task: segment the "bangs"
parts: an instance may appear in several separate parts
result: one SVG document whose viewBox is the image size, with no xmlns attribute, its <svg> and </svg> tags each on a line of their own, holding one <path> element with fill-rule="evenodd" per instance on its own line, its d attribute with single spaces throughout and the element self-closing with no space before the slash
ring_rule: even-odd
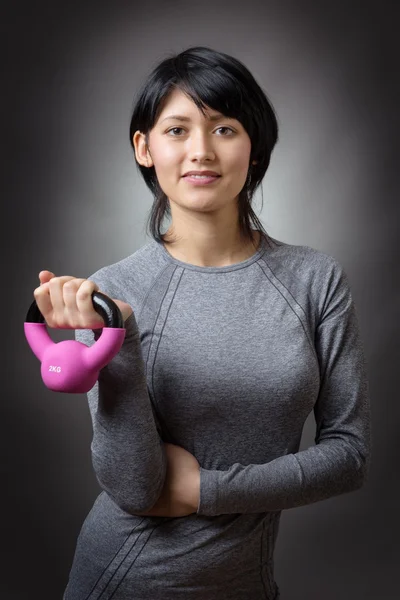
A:
<svg viewBox="0 0 400 600">
<path fill-rule="evenodd" d="M 251 138 L 254 138 L 255 128 L 253 123 L 257 113 L 254 109 L 254 97 L 252 101 L 249 91 L 249 82 L 245 80 L 240 70 L 230 63 L 230 70 L 220 64 L 213 64 L 214 61 L 195 55 L 189 55 L 182 61 L 178 57 L 162 63 L 153 71 L 147 83 L 146 90 L 138 104 L 149 108 L 144 115 L 144 130 L 147 131 L 153 128 L 171 93 L 177 89 L 181 91 L 192 100 L 204 116 L 208 107 L 219 112 L 225 116 L 238 120 L 246 130 Z"/>
<path fill-rule="evenodd" d="M 242 90 L 237 81 L 233 81 L 223 72 L 215 72 L 210 75 L 209 69 L 199 68 L 192 72 L 185 73 L 184 76 L 170 83 L 165 96 L 159 106 L 156 115 L 156 120 L 170 93 L 175 89 L 182 91 L 187 97 L 191 99 L 204 116 L 208 107 L 228 117 L 233 118 L 241 122 L 246 129 L 251 119 L 246 118 L 246 104 L 243 100 Z"/>
</svg>

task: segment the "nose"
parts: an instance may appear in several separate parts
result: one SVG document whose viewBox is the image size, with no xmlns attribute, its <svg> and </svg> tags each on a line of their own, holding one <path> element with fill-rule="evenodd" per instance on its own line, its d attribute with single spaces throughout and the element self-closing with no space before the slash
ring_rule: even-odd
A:
<svg viewBox="0 0 400 600">
<path fill-rule="evenodd" d="M 191 137 L 189 149 L 189 160 L 195 160 L 202 161 L 207 159 L 212 160 L 216 157 L 212 145 L 212 141 L 207 133 L 206 133 L 200 131 L 193 134 Z"/>
</svg>

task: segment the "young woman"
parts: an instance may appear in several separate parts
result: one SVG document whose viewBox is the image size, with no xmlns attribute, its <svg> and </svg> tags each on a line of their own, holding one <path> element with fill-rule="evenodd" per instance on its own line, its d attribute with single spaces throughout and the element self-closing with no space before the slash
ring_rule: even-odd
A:
<svg viewBox="0 0 400 600">
<path fill-rule="evenodd" d="M 100 337 L 103 323 L 91 305 L 91 293 L 98 289 L 117 301 L 125 319 L 126 336 L 119 354 L 103 369 L 88 396 L 93 428 L 92 453 L 94 470 L 102 490 L 81 527 L 64 600 L 272 600 L 281 597 L 274 576 L 273 559 L 281 512 L 359 489 L 367 478 L 370 461 L 370 408 L 365 362 L 355 307 L 346 274 L 336 259 L 312 248 L 280 242 L 267 234 L 251 208 L 252 197 L 267 171 L 278 136 L 277 120 L 270 102 L 249 71 L 237 59 L 205 47 L 193 47 L 160 63 L 151 74 L 136 99 L 129 134 L 138 168 L 155 198 L 150 218 L 152 240 L 130 256 L 99 270 L 85 280 L 41 271 L 41 285 L 33 294 L 49 326 L 75 328 L 77 340 L 91 346 Z M 316 421 L 316 445 L 298 452 L 304 423 L 313 409 Z M 170 228 L 162 235 L 161 225 L 165 216 L 171 216 Z"/>
</svg>

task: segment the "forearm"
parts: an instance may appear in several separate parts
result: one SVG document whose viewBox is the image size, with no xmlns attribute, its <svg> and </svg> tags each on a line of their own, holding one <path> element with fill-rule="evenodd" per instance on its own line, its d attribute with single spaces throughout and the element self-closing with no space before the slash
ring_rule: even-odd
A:
<svg viewBox="0 0 400 600">
<path fill-rule="evenodd" d="M 226 471 L 200 469 L 200 499 L 198 511 L 199 515 L 215 516 L 220 514 L 277 511 L 302 506 L 359 489 L 366 480 L 369 464 L 368 458 L 359 453 L 355 448 L 338 440 L 331 440 L 295 454 L 290 454 L 277 458 L 266 464 L 254 464 L 246 466 L 235 464 Z"/>
<path fill-rule="evenodd" d="M 100 485 L 114 500 L 123 509 L 133 514 L 153 506 L 160 494 L 164 484 L 166 469 L 166 459 L 164 447 L 158 432 L 147 388 L 139 335 L 134 314 L 125 322 L 126 335 L 122 348 L 109 364 L 100 371 L 98 381 L 87 395 L 93 424 L 92 457 L 94 470 Z M 77 330 L 76 339 L 88 345 L 94 344 L 102 331 Z"/>
</svg>

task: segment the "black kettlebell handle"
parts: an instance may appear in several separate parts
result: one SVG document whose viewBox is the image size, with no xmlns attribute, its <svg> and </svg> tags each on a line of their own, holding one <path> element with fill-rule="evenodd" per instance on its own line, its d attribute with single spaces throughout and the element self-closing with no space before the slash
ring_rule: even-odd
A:
<svg viewBox="0 0 400 600">
<path fill-rule="evenodd" d="M 91 295 L 94 310 L 102 317 L 105 323 L 105 327 L 112 328 L 124 328 L 124 322 L 122 314 L 119 308 L 113 300 L 101 292 L 95 291 Z M 45 320 L 37 305 L 36 300 L 34 300 L 28 310 L 25 322 L 30 323 L 45 323 Z"/>
</svg>

